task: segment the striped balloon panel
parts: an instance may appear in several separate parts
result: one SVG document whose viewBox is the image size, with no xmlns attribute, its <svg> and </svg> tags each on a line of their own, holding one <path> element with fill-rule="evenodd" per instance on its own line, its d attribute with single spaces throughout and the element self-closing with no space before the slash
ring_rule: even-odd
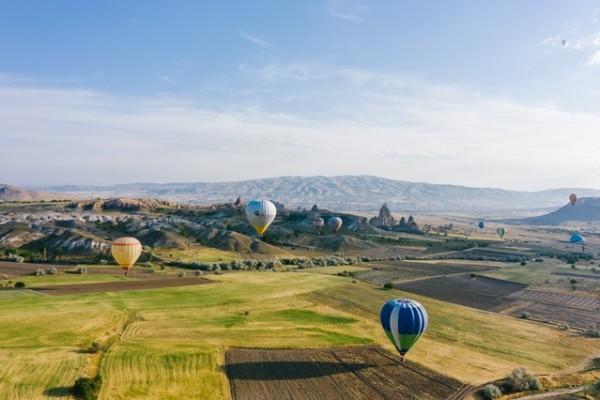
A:
<svg viewBox="0 0 600 400">
<path fill-rule="evenodd" d="M 382 326 L 388 337 L 403 357 L 414 345 L 426 330 L 428 323 L 428 316 L 424 307 L 419 303 L 415 301 L 407 299 L 398 299 L 388 301 L 383 307 L 380 314 L 380 318 Z"/>
<path fill-rule="evenodd" d="M 132 237 L 123 237 L 118 239 L 117 239 L 112 243 L 111 250 L 113 257 L 120 266 L 124 269 L 130 269 L 135 263 L 142 253 L 142 245 L 138 240 Z"/>
</svg>

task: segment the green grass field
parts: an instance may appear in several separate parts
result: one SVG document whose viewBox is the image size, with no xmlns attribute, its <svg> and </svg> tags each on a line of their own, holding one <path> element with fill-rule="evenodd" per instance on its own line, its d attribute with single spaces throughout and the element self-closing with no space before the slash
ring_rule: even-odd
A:
<svg viewBox="0 0 600 400">
<path fill-rule="evenodd" d="M 154 290 L 91 294 L 63 297 L 42 295 L 29 291 L 0 291 L 0 398 L 32 399 L 68 397 L 68 388 L 77 377 L 101 372 L 104 378 L 100 399 L 178 399 L 191 397 L 217 399 L 229 399 L 228 382 L 222 370 L 224 354 L 228 347 L 301 348 L 378 343 L 392 350 L 379 325 L 377 312 L 385 300 L 406 295 L 397 291 L 383 291 L 363 283 L 352 283 L 351 279 L 313 272 L 246 272 L 209 276 L 216 284 Z M 585 339 L 541 325 L 410 295 L 423 303 L 429 311 L 431 322 L 429 331 L 409 355 L 412 360 L 468 382 L 481 382 L 502 376 L 516 366 L 525 366 L 536 372 L 549 372 L 575 365 L 592 353 L 600 353 L 600 342 Z M 94 342 L 109 343 L 108 351 L 97 354 L 82 353 Z"/>
</svg>

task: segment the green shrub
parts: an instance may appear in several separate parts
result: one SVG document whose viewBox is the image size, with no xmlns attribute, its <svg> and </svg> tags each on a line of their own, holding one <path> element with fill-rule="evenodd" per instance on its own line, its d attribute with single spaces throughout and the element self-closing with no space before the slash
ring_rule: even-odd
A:
<svg viewBox="0 0 600 400">
<path fill-rule="evenodd" d="M 88 270 L 87 271 L 87 267 L 83 266 L 81 266 L 77 268 L 76 271 L 79 274 L 87 274 Z"/>
<path fill-rule="evenodd" d="M 77 398 L 83 400 L 96 400 L 100 389 L 102 384 L 102 379 L 100 375 L 90 378 L 83 377 L 76 380 L 72 390 L 73 395 Z"/>
<path fill-rule="evenodd" d="M 389 290 L 394 288 L 394 284 L 392 282 L 388 282 L 383 285 L 383 287 L 384 289 Z"/>
<path fill-rule="evenodd" d="M 15 283 L 14 287 L 19 289 L 27 287 L 26 286 L 26 284 L 24 282 L 20 281 L 19 281 Z"/>
<path fill-rule="evenodd" d="M 507 377 L 506 386 L 506 391 L 511 393 L 518 392 L 534 390 L 541 390 L 542 386 L 539 380 L 535 376 L 531 374 L 524 368 L 517 368 L 511 372 L 511 374 Z"/>
<path fill-rule="evenodd" d="M 493 400 L 498 398 L 502 396 L 502 393 L 500 389 L 496 386 L 492 384 L 489 384 L 484 387 L 478 391 L 478 393 L 481 399 L 486 400 Z"/>
</svg>

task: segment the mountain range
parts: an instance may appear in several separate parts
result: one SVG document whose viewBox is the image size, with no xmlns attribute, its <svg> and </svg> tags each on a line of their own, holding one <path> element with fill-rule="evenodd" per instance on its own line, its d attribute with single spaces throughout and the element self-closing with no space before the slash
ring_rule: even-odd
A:
<svg viewBox="0 0 600 400">
<path fill-rule="evenodd" d="M 195 204 L 207 204 L 233 201 L 239 194 L 243 199 L 264 198 L 275 200 L 289 207 L 309 207 L 316 203 L 320 207 L 338 210 L 373 211 L 379 208 L 384 202 L 395 211 L 433 212 L 451 212 L 476 214 L 514 212 L 544 212 L 567 203 L 568 195 L 573 192 L 580 196 L 600 196 L 600 190 L 590 189 L 563 188 L 540 191 L 519 191 L 489 188 L 480 188 L 455 185 L 422 183 L 388 179 L 374 176 L 336 176 L 332 177 L 319 176 L 307 177 L 285 176 L 281 177 L 229 182 L 161 183 L 136 183 L 107 186 L 84 186 L 74 185 L 31 188 L 72 195 L 83 198 L 124 196 L 133 197 L 151 197 Z"/>
</svg>

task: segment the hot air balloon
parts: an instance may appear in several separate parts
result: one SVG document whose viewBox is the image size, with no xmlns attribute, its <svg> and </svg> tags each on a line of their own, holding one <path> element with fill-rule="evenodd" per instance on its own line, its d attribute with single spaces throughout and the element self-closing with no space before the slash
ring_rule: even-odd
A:
<svg viewBox="0 0 600 400">
<path fill-rule="evenodd" d="M 485 225 L 484 221 L 479 221 L 478 226 L 480 229 L 484 229 L 485 227 Z"/>
<path fill-rule="evenodd" d="M 572 205 L 576 205 L 575 204 L 577 200 L 577 195 L 575 193 L 572 193 L 571 195 L 570 193 L 569 200 Z"/>
<path fill-rule="evenodd" d="M 408 299 L 394 299 L 385 303 L 380 312 L 380 319 L 383 329 L 402 357 L 410 350 L 426 330 L 428 323 L 428 315 L 424 307 L 418 302 Z"/>
<path fill-rule="evenodd" d="M 503 238 L 507 232 L 507 229 L 503 227 L 498 227 L 496 231 L 497 235 L 501 238 Z"/>
<path fill-rule="evenodd" d="M 325 223 L 324 219 L 319 217 L 313 220 L 313 225 L 318 233 L 323 227 Z"/>
<path fill-rule="evenodd" d="M 578 233 L 573 233 L 571 236 L 569 241 L 572 243 L 581 244 L 587 243 L 586 242 L 586 240 L 584 236 Z"/>
<path fill-rule="evenodd" d="M 142 253 L 142 245 L 136 238 L 130 237 L 121 237 L 112 242 L 111 250 L 113 257 L 125 272 L 126 276 L 130 270 Z"/>
<path fill-rule="evenodd" d="M 339 231 L 343 223 L 341 218 L 337 217 L 332 217 L 328 219 L 328 224 L 332 231 L 333 232 L 335 233 Z"/>
<path fill-rule="evenodd" d="M 276 208 L 274 204 L 267 200 L 252 200 L 247 203 L 245 210 L 246 216 L 249 222 L 259 235 L 263 234 L 274 220 L 276 215 Z"/>
</svg>

